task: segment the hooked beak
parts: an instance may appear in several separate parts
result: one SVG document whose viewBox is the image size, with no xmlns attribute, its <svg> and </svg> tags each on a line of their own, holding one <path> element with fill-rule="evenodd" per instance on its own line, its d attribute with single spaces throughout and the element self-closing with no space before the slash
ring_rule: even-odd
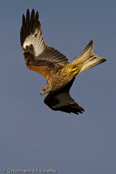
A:
<svg viewBox="0 0 116 174">
<path fill-rule="evenodd" d="M 45 93 L 45 91 L 41 91 L 40 95 L 44 95 Z"/>
</svg>

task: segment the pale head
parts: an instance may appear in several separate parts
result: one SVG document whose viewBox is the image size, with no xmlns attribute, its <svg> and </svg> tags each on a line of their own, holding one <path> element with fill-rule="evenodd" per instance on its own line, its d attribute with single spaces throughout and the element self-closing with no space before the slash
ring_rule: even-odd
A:
<svg viewBox="0 0 116 174">
<path fill-rule="evenodd" d="M 51 88 L 49 84 L 47 83 L 43 88 L 40 94 L 43 95 L 50 92 L 51 90 Z"/>
</svg>

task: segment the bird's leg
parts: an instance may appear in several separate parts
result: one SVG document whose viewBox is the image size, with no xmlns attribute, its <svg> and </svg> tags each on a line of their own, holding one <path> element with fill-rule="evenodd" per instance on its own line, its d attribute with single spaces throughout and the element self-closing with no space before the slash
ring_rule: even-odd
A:
<svg viewBox="0 0 116 174">
<path fill-rule="evenodd" d="M 77 75 L 78 73 L 78 69 L 76 68 L 74 68 L 70 71 L 74 72 L 73 75 Z"/>
</svg>

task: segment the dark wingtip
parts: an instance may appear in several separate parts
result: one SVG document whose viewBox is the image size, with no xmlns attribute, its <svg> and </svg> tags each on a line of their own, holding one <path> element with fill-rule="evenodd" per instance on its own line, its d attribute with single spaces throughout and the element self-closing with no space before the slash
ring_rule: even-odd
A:
<svg viewBox="0 0 116 174">
<path fill-rule="evenodd" d="M 30 13 L 28 8 L 27 10 L 26 15 L 26 20 L 30 17 Z"/>
<path fill-rule="evenodd" d="M 21 46 L 23 45 L 25 39 L 29 34 L 34 32 L 36 28 L 37 28 L 41 27 L 40 22 L 38 19 L 39 19 L 39 14 L 37 10 L 36 15 L 35 14 L 35 10 L 33 9 L 32 8 L 31 15 L 30 17 L 30 13 L 29 9 L 27 9 L 26 14 L 25 16 L 23 13 L 22 18 L 22 24 L 20 32 L 20 36 Z"/>
<path fill-rule="evenodd" d="M 103 62 L 107 61 L 107 59 L 106 58 L 102 58 Z"/>
<path fill-rule="evenodd" d="M 91 40 L 88 45 L 93 46 L 94 45 L 94 41 L 92 40 Z"/>
<path fill-rule="evenodd" d="M 37 10 L 36 15 L 39 19 L 39 14 Z"/>
<path fill-rule="evenodd" d="M 70 106 L 59 108 L 61 109 L 56 109 L 58 110 L 62 110 L 60 111 L 66 112 L 71 114 L 72 113 L 77 114 L 75 115 L 83 114 L 83 113 L 85 110 L 81 107 L 78 105 L 68 105 Z"/>
<path fill-rule="evenodd" d="M 22 26 L 26 25 L 25 24 L 25 17 L 23 13 L 22 18 Z"/>
<path fill-rule="evenodd" d="M 32 13 L 35 14 L 35 10 L 33 9 L 32 8 Z"/>
<path fill-rule="evenodd" d="M 83 114 L 84 110 L 85 111 L 82 107 L 78 106 L 76 109 L 76 113 L 78 116 L 79 112 L 81 114 Z M 74 111 L 72 110 L 73 113 L 75 113 L 75 109 Z"/>
<path fill-rule="evenodd" d="M 28 8 L 26 14 L 30 13 Z"/>
</svg>

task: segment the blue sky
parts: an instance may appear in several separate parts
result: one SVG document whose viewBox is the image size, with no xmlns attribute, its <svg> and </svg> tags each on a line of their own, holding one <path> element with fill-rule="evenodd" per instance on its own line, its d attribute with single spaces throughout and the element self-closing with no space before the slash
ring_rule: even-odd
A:
<svg viewBox="0 0 116 174">
<path fill-rule="evenodd" d="M 75 0 L 59 0 L 55 1 L 51 0 L 30 0 L 26 1 L 22 0 L 18 1 L 13 0 L 7 1 L 1 1 L 0 8 L 0 54 L 1 52 L 0 61 L 0 92 L 0 118 L 0 173 L 3 173 L 3 169 L 20 169 L 24 170 L 41 169 L 56 169 L 58 174 L 88 174 L 92 173 L 97 174 L 116 174 L 116 126 L 116 91 L 116 58 L 115 53 L 116 41 L 116 2 L 105 0 L 101 1 L 95 0 L 83 0 L 79 1 Z M 105 57 L 108 61 L 85 72 L 77 77 L 71 89 L 71 95 L 85 110 L 84 114 L 78 116 L 73 114 L 52 111 L 43 102 L 45 96 L 40 96 L 40 92 L 42 88 L 46 83 L 46 79 L 40 75 L 27 69 L 23 56 L 20 43 L 20 29 L 22 21 L 22 14 L 26 12 L 27 8 L 38 10 L 39 12 L 43 35 L 47 44 L 54 47 L 64 54 L 72 61 L 85 47 L 92 38 L 94 41 L 94 53 L 101 57 Z"/>
</svg>

